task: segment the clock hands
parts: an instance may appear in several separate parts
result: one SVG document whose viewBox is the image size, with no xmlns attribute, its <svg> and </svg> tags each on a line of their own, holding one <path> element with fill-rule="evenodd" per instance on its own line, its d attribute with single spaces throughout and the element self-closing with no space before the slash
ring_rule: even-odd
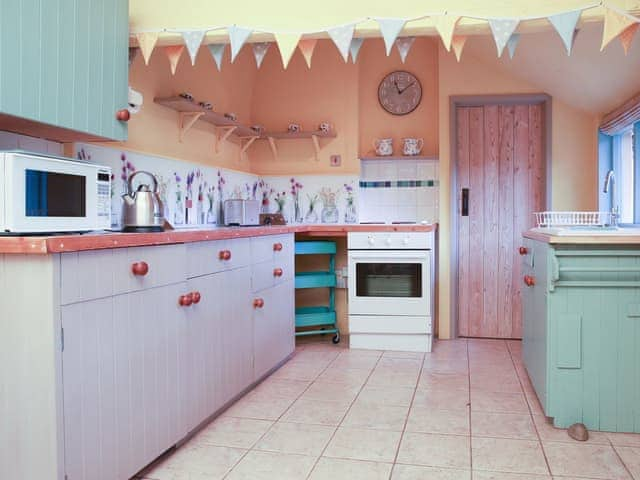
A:
<svg viewBox="0 0 640 480">
<path fill-rule="evenodd" d="M 395 86 L 396 90 L 398 93 L 399 94 L 403 93 L 402 92 L 399 87 L 398 84 L 397 80 L 393 80 L 395 81 L 393 82 Z"/>
<path fill-rule="evenodd" d="M 398 93 L 401 94 L 412 86 L 415 85 L 416 82 L 415 81 L 411 83 L 408 86 L 403 89 L 398 89 Z"/>
</svg>

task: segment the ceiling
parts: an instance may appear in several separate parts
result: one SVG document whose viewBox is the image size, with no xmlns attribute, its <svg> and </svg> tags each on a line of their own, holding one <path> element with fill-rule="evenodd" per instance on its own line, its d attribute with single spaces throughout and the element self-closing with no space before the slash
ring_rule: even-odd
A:
<svg viewBox="0 0 640 480">
<path fill-rule="evenodd" d="M 472 55 L 492 68 L 496 68 L 509 75 L 518 78 L 575 107 L 596 114 L 606 114 L 640 91 L 640 34 L 636 36 L 627 57 L 618 41 L 614 40 L 602 53 L 600 49 L 602 34 L 602 25 L 593 24 L 583 27 L 577 34 L 571 56 L 567 56 L 566 51 L 558 35 L 546 33 L 522 34 L 513 59 L 511 60 L 506 50 L 501 59 L 497 59 L 495 41 L 489 36 L 480 36 L 469 39 L 465 45 L 462 60 L 468 55 Z"/>
</svg>

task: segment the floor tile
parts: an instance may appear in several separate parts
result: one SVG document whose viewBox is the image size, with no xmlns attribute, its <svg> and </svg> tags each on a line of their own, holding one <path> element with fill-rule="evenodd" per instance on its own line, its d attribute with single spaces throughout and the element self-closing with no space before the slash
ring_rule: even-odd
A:
<svg viewBox="0 0 640 480">
<path fill-rule="evenodd" d="M 471 417 L 471 434 L 475 436 L 537 440 L 537 435 L 532 418 L 529 414 L 494 413 L 486 412 L 472 412 Z"/>
<path fill-rule="evenodd" d="M 253 390 L 253 392 L 262 393 L 274 396 L 274 397 L 291 398 L 296 398 L 304 392 L 309 387 L 310 383 L 309 381 L 301 380 L 296 380 L 281 378 L 272 378 L 270 377 L 264 381 Z"/>
<path fill-rule="evenodd" d="M 520 474 L 513 473 L 497 472 L 492 472 L 473 470 L 473 479 L 476 480 L 551 480 L 552 477 L 548 475 Z M 564 480 L 569 480 L 567 479 L 561 479 Z"/>
<path fill-rule="evenodd" d="M 322 373 L 318 378 L 319 381 L 330 383 L 341 383 L 354 386 L 359 386 L 363 385 L 371 373 L 371 371 L 367 369 L 339 368 L 332 365 Z"/>
<path fill-rule="evenodd" d="M 152 470 L 145 474 L 144 478 L 156 480 L 213 480 L 223 478 L 242 457 L 246 452 L 246 450 L 202 444 L 187 444 L 158 465 Z"/>
<path fill-rule="evenodd" d="M 556 442 L 543 442 L 543 447 L 553 475 L 578 476 L 611 480 L 626 479 L 630 478 L 621 462 L 611 446 L 592 444 L 575 444 Z"/>
<path fill-rule="evenodd" d="M 448 389 L 434 388 L 432 389 L 420 389 L 416 391 L 413 403 L 413 407 L 423 407 L 434 410 L 467 411 L 469 404 L 469 394 L 468 390 L 456 389 Z"/>
<path fill-rule="evenodd" d="M 335 402 L 345 404 L 350 404 L 354 401 L 360 390 L 360 386 L 341 383 L 332 383 L 321 380 L 317 380 L 316 382 L 312 383 L 304 393 L 300 397 L 300 399 L 317 400 L 322 401 Z"/>
<path fill-rule="evenodd" d="M 253 448 L 257 450 L 271 451 L 283 453 L 299 454 L 313 456 L 319 456 L 335 431 L 335 427 L 319 425 L 279 422 L 274 424 Z"/>
<path fill-rule="evenodd" d="M 348 409 L 350 405 L 339 403 L 305 399 L 299 399 L 282 415 L 281 420 L 287 422 L 329 425 L 335 426 L 339 425 Z"/>
<path fill-rule="evenodd" d="M 543 442 L 548 441 L 559 442 L 576 443 L 576 441 L 569 436 L 566 429 L 555 428 L 549 419 L 543 416 L 537 415 L 533 415 L 533 419 L 535 423 L 540 438 Z M 593 431 L 589 431 L 589 438 L 586 444 L 597 444 L 608 445 L 610 444 L 608 435 L 604 432 Z"/>
<path fill-rule="evenodd" d="M 359 400 L 352 405 L 342 423 L 343 426 L 387 430 L 402 431 L 407 418 L 409 407 L 373 404 Z"/>
<path fill-rule="evenodd" d="M 339 480 L 343 479 L 354 480 L 388 480 L 392 465 L 391 463 L 384 463 L 321 457 L 315 466 L 308 480 Z"/>
<path fill-rule="evenodd" d="M 394 464 L 391 480 L 471 480 L 471 472 L 468 470 L 452 469 L 433 467 L 409 465 Z"/>
<path fill-rule="evenodd" d="M 411 405 L 415 390 L 410 387 L 393 387 L 369 385 L 365 385 L 357 396 L 358 400 L 374 404 L 384 405 L 407 406 Z"/>
<path fill-rule="evenodd" d="M 369 355 L 360 355 L 356 356 L 340 355 L 331 364 L 331 369 L 337 368 L 341 368 L 350 369 L 348 368 L 358 369 L 373 370 L 379 359 L 378 357 Z"/>
<path fill-rule="evenodd" d="M 236 466 L 226 478 L 229 480 L 297 480 L 306 479 L 316 460 L 317 457 L 309 456 L 257 451 L 250 451 Z"/>
<path fill-rule="evenodd" d="M 422 352 L 417 352 L 395 351 L 385 351 L 382 356 L 382 358 L 404 358 L 417 359 L 421 361 L 423 360 L 426 354 Z"/>
<path fill-rule="evenodd" d="M 406 430 L 412 432 L 466 435 L 470 435 L 469 418 L 469 414 L 468 409 L 461 409 L 457 411 L 435 410 L 419 406 L 415 406 L 410 410 L 406 428 Z"/>
<path fill-rule="evenodd" d="M 195 442 L 221 446 L 241 448 L 251 448 L 256 442 L 272 425 L 272 421 L 243 418 L 227 417 L 223 416 L 219 417 L 201 431 L 194 439 Z"/>
<path fill-rule="evenodd" d="M 625 446 L 640 447 L 640 434 L 632 433 L 625 433 L 607 432 L 606 434 L 609 439 L 614 446 Z"/>
<path fill-rule="evenodd" d="M 616 446 L 615 449 L 626 467 L 635 479 L 640 479 L 640 447 L 634 447 Z"/>
<path fill-rule="evenodd" d="M 385 370 L 374 370 L 367 381 L 367 385 L 376 386 L 408 387 L 413 388 L 417 385 L 419 375 L 418 372 L 408 372 L 404 373 Z"/>
<path fill-rule="evenodd" d="M 540 474 L 549 474 L 542 450 L 538 441 L 506 439 L 472 437 L 472 456 L 474 469 L 496 472 Z"/>
<path fill-rule="evenodd" d="M 277 420 L 291 405 L 294 399 L 272 398 L 268 401 L 254 401 L 250 397 L 241 399 L 222 414 L 225 416 L 270 420 Z"/>
<path fill-rule="evenodd" d="M 471 392 L 471 410 L 481 412 L 510 413 L 520 413 L 525 414 L 529 413 L 528 406 L 523 393 L 491 392 L 475 390 Z"/>
<path fill-rule="evenodd" d="M 472 390 L 481 390 L 499 392 L 514 392 L 519 393 L 522 391 L 522 387 L 515 371 L 508 373 L 489 373 L 485 372 L 479 373 L 470 373 L 470 385 Z"/>
<path fill-rule="evenodd" d="M 403 436 L 401 443 L 397 461 L 404 464 L 432 466 L 465 469 L 470 469 L 469 442 L 469 437 L 463 436 L 406 432 Z"/>
<path fill-rule="evenodd" d="M 329 444 L 323 455 L 329 457 L 390 463 L 394 461 L 397 448 L 400 441 L 401 433 L 397 432 L 354 428 L 339 427 L 333 438 Z"/>
<path fill-rule="evenodd" d="M 310 365 L 306 363 L 297 363 L 293 364 L 285 364 L 278 370 L 272 374 L 269 378 L 274 379 L 308 380 L 309 381 L 314 380 L 324 371 L 326 367 L 319 365 Z"/>
<path fill-rule="evenodd" d="M 469 389 L 469 376 L 465 373 L 461 374 L 453 373 L 444 373 L 423 371 L 419 379 L 418 386 L 419 389 Z"/>
</svg>

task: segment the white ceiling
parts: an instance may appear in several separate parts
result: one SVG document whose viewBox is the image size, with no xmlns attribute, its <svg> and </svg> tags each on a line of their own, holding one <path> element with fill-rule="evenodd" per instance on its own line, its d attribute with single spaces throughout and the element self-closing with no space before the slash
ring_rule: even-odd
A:
<svg viewBox="0 0 640 480">
<path fill-rule="evenodd" d="M 567 56 L 565 48 L 558 35 L 553 31 L 529 34 L 523 34 L 517 47 L 513 60 L 509 59 L 506 49 L 501 59 L 497 59 L 495 43 L 490 36 L 477 36 L 469 37 L 462 56 L 462 62 L 466 55 L 473 55 L 491 68 L 497 68 L 514 77 L 520 78 L 529 83 L 573 106 L 595 114 L 606 114 L 640 91 L 640 32 L 636 35 L 627 58 L 617 38 L 601 53 L 602 25 L 587 25 L 578 32 L 571 56 Z"/>
</svg>

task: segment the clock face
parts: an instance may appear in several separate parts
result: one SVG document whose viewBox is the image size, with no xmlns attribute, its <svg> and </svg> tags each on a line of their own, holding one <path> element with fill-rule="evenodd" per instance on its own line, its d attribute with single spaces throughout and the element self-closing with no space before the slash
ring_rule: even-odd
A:
<svg viewBox="0 0 640 480">
<path fill-rule="evenodd" d="M 417 78 L 411 73 L 404 71 L 396 71 L 387 75 L 380 84 L 378 90 L 379 101 L 382 107 L 388 112 L 395 115 L 405 115 L 415 110 L 421 101 L 422 93 L 421 85 Z"/>
</svg>

